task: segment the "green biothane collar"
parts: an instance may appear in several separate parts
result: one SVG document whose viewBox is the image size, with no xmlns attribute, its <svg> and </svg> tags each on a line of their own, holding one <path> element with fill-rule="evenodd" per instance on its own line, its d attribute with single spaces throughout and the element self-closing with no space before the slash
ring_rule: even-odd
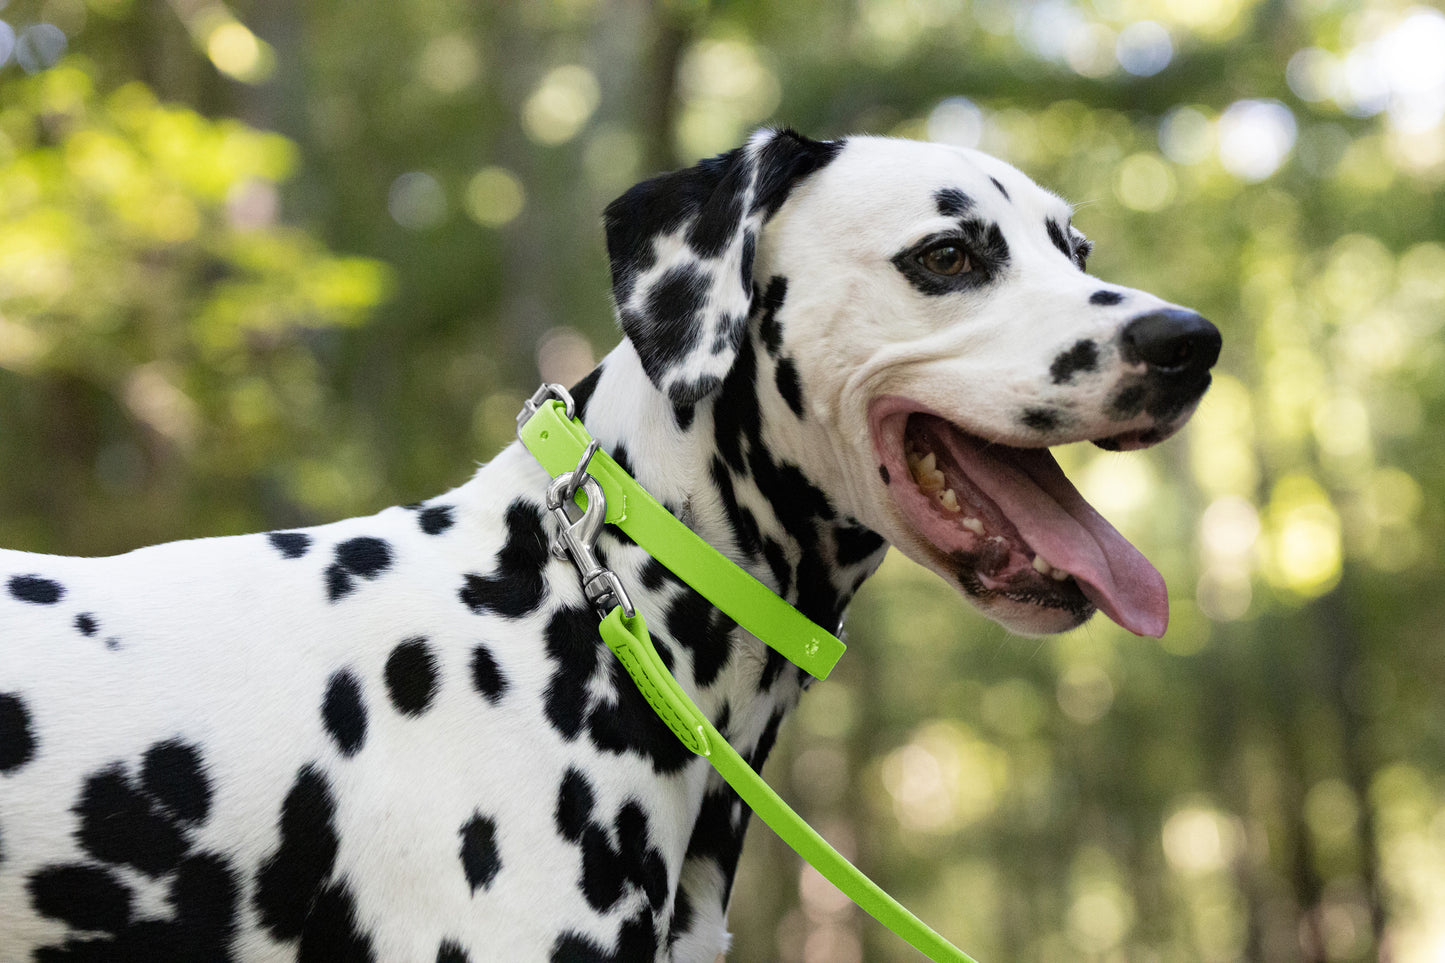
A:
<svg viewBox="0 0 1445 963">
<path fill-rule="evenodd" d="M 825 679 L 846 648 L 838 638 L 809 619 L 686 527 L 602 450 L 596 452 L 586 469 L 600 484 L 606 499 L 606 522 L 616 525 L 673 573 L 737 623 L 817 679 Z M 573 470 L 592 439 L 579 420 L 566 418 L 563 402 L 554 400 L 543 403 L 519 429 L 521 440 L 548 473 L 554 476 Z"/>
<path fill-rule="evenodd" d="M 704 757 L 760 818 L 798 855 L 880 923 L 936 963 L 977 963 L 925 924 L 848 861 L 785 802 L 715 728 L 668 671 L 654 647 L 641 612 L 628 618 L 618 604 L 601 619 L 598 633 L 629 674 L 652 709 L 689 750 Z M 825 678 L 845 649 L 841 641 L 806 618 L 710 546 L 668 512 L 605 453 L 598 450 L 584 468 L 600 483 L 606 502 L 606 521 L 617 525 L 641 547 L 752 634 L 819 679 Z M 554 400 L 538 404 L 534 413 L 519 425 L 519 438 L 553 477 L 576 471 L 591 439 L 578 420 L 566 418 L 564 403 Z"/>
</svg>

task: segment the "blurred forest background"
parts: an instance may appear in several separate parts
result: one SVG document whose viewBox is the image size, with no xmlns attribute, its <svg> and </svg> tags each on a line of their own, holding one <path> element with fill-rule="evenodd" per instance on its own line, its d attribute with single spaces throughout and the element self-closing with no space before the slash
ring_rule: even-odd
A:
<svg viewBox="0 0 1445 963">
<path fill-rule="evenodd" d="M 1017 640 L 972 613 L 951 589 L 894 555 L 864 591 L 850 618 L 851 656 L 807 697 L 766 770 L 777 787 L 885 886 L 982 961 L 1445 961 L 1445 356 L 1445 14 L 1404 0 L 854 0 L 848 3 L 679 0 L 304 0 L 0 0 L 0 545 L 46 552 L 105 555 L 155 541 L 316 523 L 430 496 L 458 483 L 512 437 L 512 416 L 539 377 L 571 383 L 615 342 L 600 224 L 603 205 L 640 177 L 736 145 L 753 125 L 779 121 L 819 137 L 866 131 L 974 145 L 998 154 L 1082 205 L 1075 222 L 1096 241 L 1095 273 L 1198 308 L 1222 327 L 1227 343 L 1215 387 L 1181 437 L 1143 455 L 1066 448 L 1059 456 L 1088 496 L 1162 568 L 1172 589 L 1173 625 L 1160 642 L 1131 637 L 1102 620 L 1054 640 Z M 754 824 L 734 900 L 735 960 L 884 961 L 916 958 Z"/>
</svg>

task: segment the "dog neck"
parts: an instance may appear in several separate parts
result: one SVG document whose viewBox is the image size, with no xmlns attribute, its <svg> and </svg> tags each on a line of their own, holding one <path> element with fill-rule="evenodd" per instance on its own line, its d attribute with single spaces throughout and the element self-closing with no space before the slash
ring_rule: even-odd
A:
<svg viewBox="0 0 1445 963">
<path fill-rule="evenodd" d="M 881 537 L 838 510 L 830 498 L 778 444 L 774 423 L 798 418 L 781 394 L 776 379 L 759 377 L 760 357 L 766 348 L 754 337 L 744 341 L 733 369 L 718 390 L 694 405 L 674 404 L 647 381 L 635 351 L 626 340 L 574 389 L 580 415 L 588 429 L 647 490 L 707 542 L 820 625 L 834 630 L 857 588 L 879 566 L 886 546 Z"/>
</svg>

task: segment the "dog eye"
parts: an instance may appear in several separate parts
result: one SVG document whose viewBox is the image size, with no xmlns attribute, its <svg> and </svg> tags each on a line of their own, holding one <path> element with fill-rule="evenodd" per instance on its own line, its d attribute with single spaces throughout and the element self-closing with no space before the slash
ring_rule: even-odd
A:
<svg viewBox="0 0 1445 963">
<path fill-rule="evenodd" d="M 918 258 L 923 267 L 935 274 L 946 276 L 955 276 L 972 270 L 972 263 L 966 251 L 952 244 L 945 244 L 926 250 Z"/>
</svg>

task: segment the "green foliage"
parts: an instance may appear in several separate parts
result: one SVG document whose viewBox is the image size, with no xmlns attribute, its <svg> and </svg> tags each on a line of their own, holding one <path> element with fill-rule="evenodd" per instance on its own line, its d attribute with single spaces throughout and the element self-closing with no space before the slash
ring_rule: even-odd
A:
<svg viewBox="0 0 1445 963">
<path fill-rule="evenodd" d="M 951 589 L 891 557 L 850 615 L 851 651 L 831 680 L 810 692 L 767 769 L 785 795 L 919 913 L 982 960 L 1434 961 L 1445 944 L 1445 659 L 1441 659 L 1445 382 L 1445 132 L 1438 14 L 1393 0 L 1283 4 L 1241 0 L 862 0 L 854 4 L 733 2 L 468 4 L 355 0 L 226 7 L 47 0 L 79 56 L 34 77 L 0 65 L 0 543 L 90 554 L 164 539 L 334 518 L 437 492 L 508 440 L 519 401 L 539 379 L 574 381 L 614 341 L 598 212 L 637 178 L 737 143 L 758 122 L 788 123 L 818 137 L 862 131 L 977 143 L 1080 203 L 1075 222 L 1098 243 L 1093 272 L 1200 309 L 1224 329 L 1226 345 L 1215 386 L 1184 435 L 1150 452 L 1115 456 L 1076 446 L 1058 454 L 1087 496 L 1159 564 L 1171 587 L 1172 627 L 1157 644 L 1099 622 L 1055 640 L 1014 640 L 972 614 Z M 736 960 L 906 960 L 903 950 L 756 829 L 750 836 L 732 912 Z M 21 0 L 4 12 L 19 27 L 40 15 Z"/>
<path fill-rule="evenodd" d="M 278 187 L 296 167 L 296 147 L 280 135 L 257 131 L 233 120 L 212 121 L 187 108 L 163 105 L 138 82 L 98 96 L 87 64 L 74 62 L 7 85 L 7 107 L 0 114 L 0 365 L 0 394 L 7 406 L 1 443 L 16 460 L 4 498 L 19 498 L 0 514 L 17 522 L 44 506 L 73 517 L 76 532 L 90 532 L 91 549 L 120 547 L 138 534 L 119 524 L 118 540 L 96 517 L 155 481 L 170 495 L 190 486 L 220 486 L 234 499 L 237 486 L 276 485 L 275 499 L 298 510 L 331 511 L 338 503 L 324 482 L 308 482 L 305 468 L 324 437 L 316 430 L 330 415 L 316 355 L 329 331 L 364 321 L 389 288 L 390 272 L 374 259 L 335 257 L 303 229 L 277 224 Z M 105 439 L 61 486 L 80 503 L 61 506 L 43 494 L 55 469 L 45 459 L 79 439 L 52 437 L 56 428 L 87 429 L 53 421 L 52 403 L 77 421 L 112 423 Z M 183 530 L 215 532 L 208 506 L 198 502 L 196 518 L 170 516 Z M 18 525 L 4 534 L 39 548 L 52 547 L 32 526 Z M 267 522 L 266 513 L 243 509 L 230 524 L 247 526 Z M 16 398 L 39 390 L 56 396 L 36 410 Z"/>
</svg>

